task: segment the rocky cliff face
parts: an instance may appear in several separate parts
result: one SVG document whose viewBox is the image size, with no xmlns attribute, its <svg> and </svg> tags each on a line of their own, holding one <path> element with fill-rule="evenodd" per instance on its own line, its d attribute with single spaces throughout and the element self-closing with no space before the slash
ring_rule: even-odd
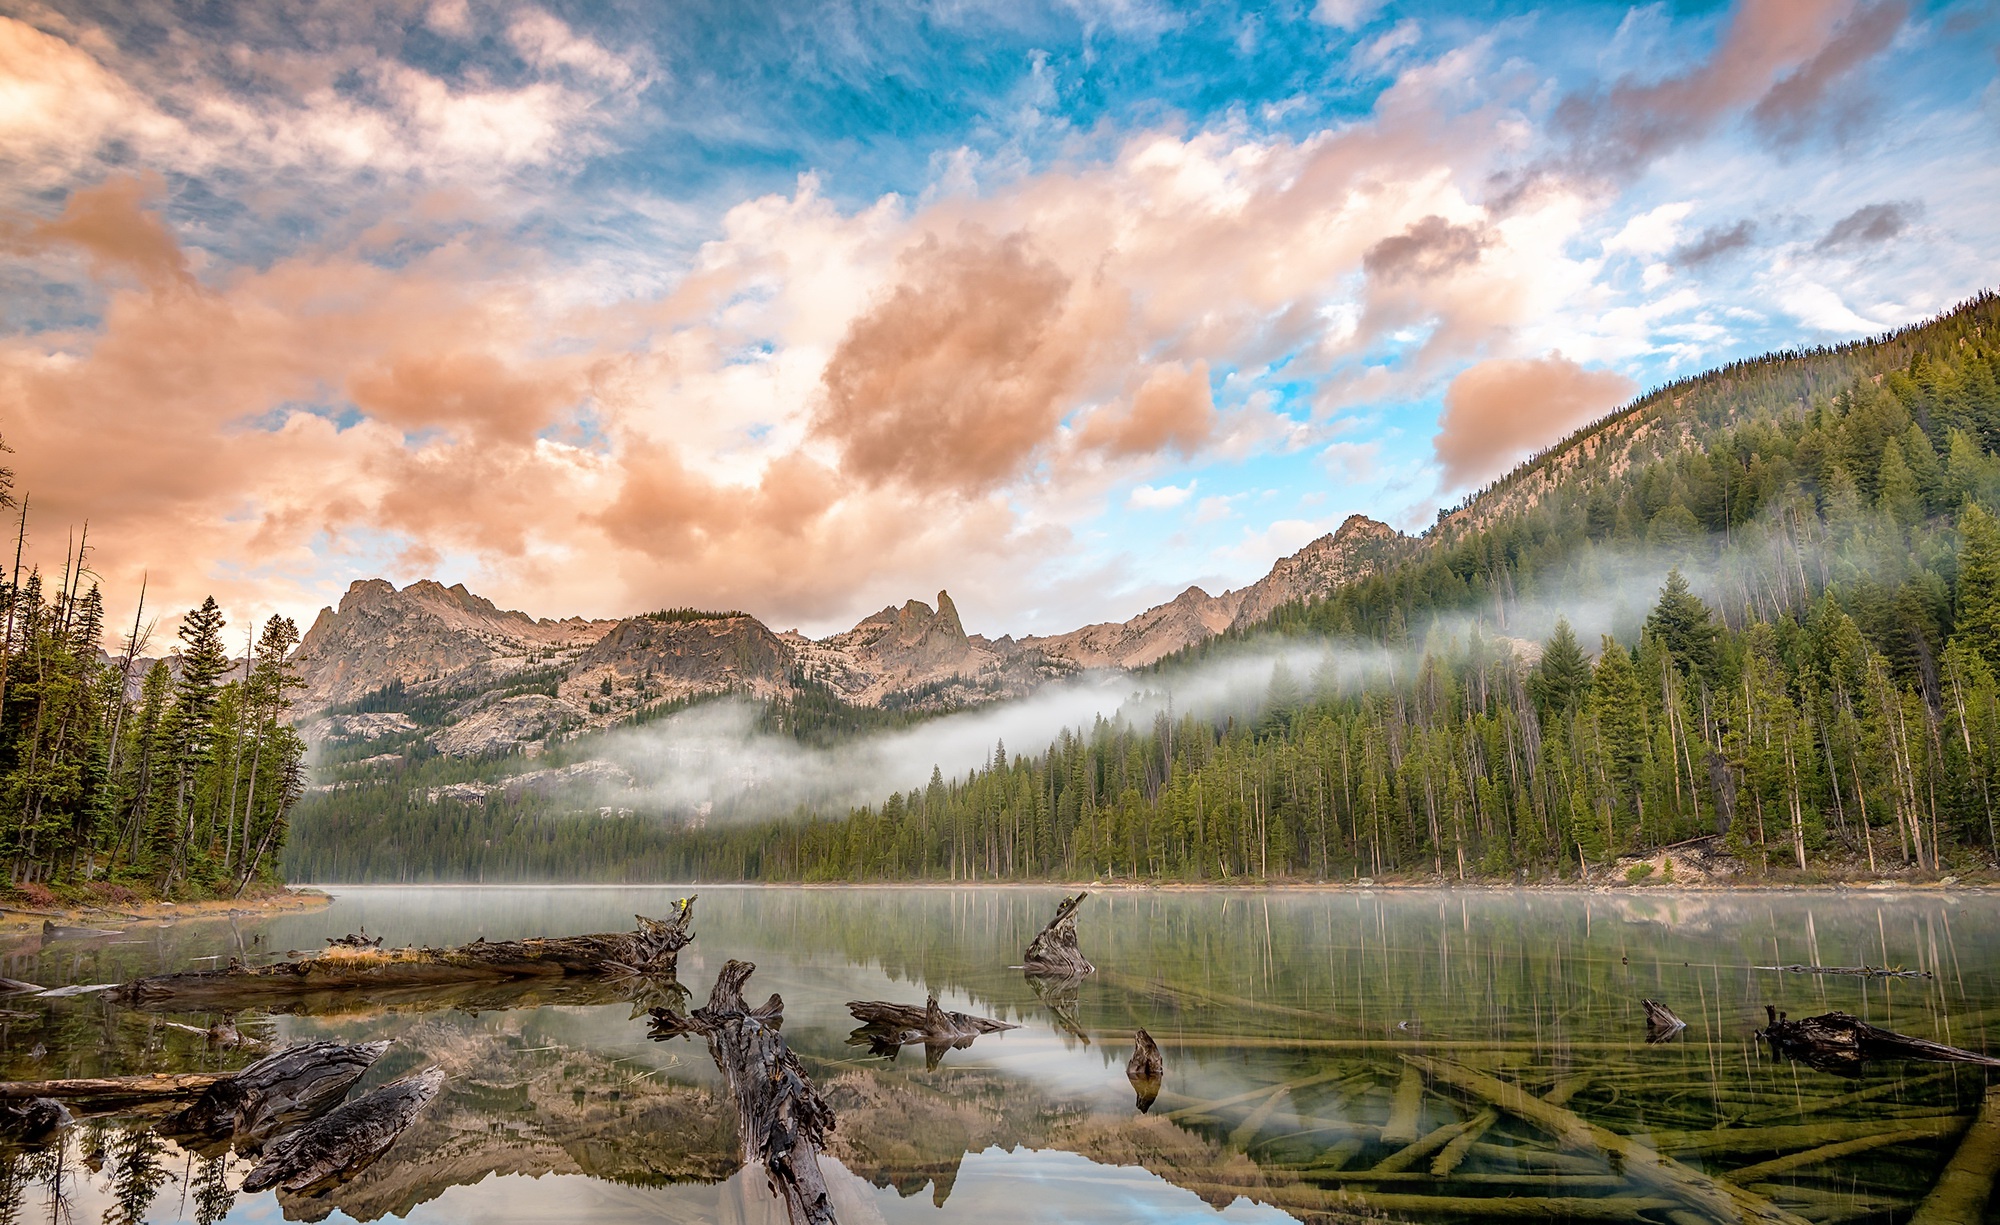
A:
<svg viewBox="0 0 2000 1225">
<path fill-rule="evenodd" d="M 1139 668 L 1230 629 L 1256 626 L 1283 604 L 1320 597 L 1379 570 L 1414 542 L 1387 525 L 1360 515 L 1352 515 L 1334 532 L 1315 540 L 1296 553 L 1277 562 L 1265 577 L 1246 587 L 1214 596 L 1192 586 L 1171 602 L 1154 607 L 1125 622 L 1093 625 L 1059 636 L 1023 639 L 1023 645 L 1083 668 Z"/>
<path fill-rule="evenodd" d="M 434 681 L 469 686 L 485 685 L 532 666 L 561 664 L 602 635 L 613 623 L 575 618 L 562 621 L 536 620 L 521 612 L 504 611 L 458 584 L 448 588 L 426 579 L 399 590 L 384 579 L 355 581 L 336 609 L 323 609 L 301 642 L 296 659 L 306 686 L 297 699 L 301 710 L 315 710 L 352 701 L 399 680 L 408 685 Z"/>
<path fill-rule="evenodd" d="M 1196 587 L 1125 622 L 1097 624 L 1054 637 L 992 640 L 966 633 L 948 593 L 939 592 L 935 606 L 917 600 L 885 608 L 846 631 L 817 641 L 796 633 L 779 634 L 744 614 L 652 614 L 616 621 L 540 620 L 502 609 L 463 588 L 424 581 L 399 590 L 383 580 L 356 582 L 336 609 L 322 610 L 297 654 L 306 687 L 298 702 L 303 726 L 313 740 L 428 739 L 439 751 L 459 757 L 528 751 L 565 732 L 619 723 L 660 702 L 731 692 L 768 700 L 819 685 L 847 704 L 942 711 L 1027 694 L 1050 680 L 1082 669 L 1142 667 L 1225 631 L 1255 625 L 1286 602 L 1318 597 L 1379 569 L 1412 542 L 1386 525 L 1358 515 L 1279 563 L 1257 583 L 1215 597 Z M 364 712 L 330 710 L 376 694 Z"/>
</svg>

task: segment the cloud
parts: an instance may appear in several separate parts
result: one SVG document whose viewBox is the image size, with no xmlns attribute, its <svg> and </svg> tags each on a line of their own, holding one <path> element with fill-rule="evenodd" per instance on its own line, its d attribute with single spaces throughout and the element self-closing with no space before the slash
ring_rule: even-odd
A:
<svg viewBox="0 0 2000 1225">
<path fill-rule="evenodd" d="M 1191 481 L 1185 486 L 1168 485 L 1160 487 L 1142 484 L 1133 488 L 1127 497 L 1127 505 L 1135 509 L 1155 510 L 1170 509 L 1186 502 L 1193 492 L 1196 482 Z"/>
<path fill-rule="evenodd" d="M 114 176 L 95 187 L 72 192 L 58 217 L 37 223 L 5 218 L 0 224 L 20 234 L 18 245 L 31 249 L 60 245 L 74 246 L 84 252 L 100 275 L 127 271 L 149 286 L 190 285 L 194 282 L 178 242 L 150 206 L 164 194 L 164 180 L 156 173 Z"/>
<path fill-rule="evenodd" d="M 1381 0 L 1317 0 L 1312 13 L 1316 21 L 1350 32 L 1357 30 L 1371 21 L 1381 6 Z"/>
<path fill-rule="evenodd" d="M 1803 141 L 1847 74 L 1886 48 L 1907 18 L 1907 5 L 1900 0 L 1887 0 L 1861 9 L 1846 19 L 1823 47 L 1796 70 L 1779 81 L 1752 107 L 1751 120 L 1756 129 L 1775 144 L 1790 145 Z"/>
<path fill-rule="evenodd" d="M 1560 101 L 1553 117 L 1555 129 L 1570 139 L 1567 167 L 1589 174 L 1622 177 L 1638 173 L 1657 157 L 1708 134 L 1732 112 L 1750 105 L 1756 125 L 1771 139 L 1792 140 L 1803 122 L 1819 108 L 1842 76 L 1885 44 L 1904 18 L 1900 0 L 1893 0 L 1854 12 L 1850 0 L 1744 0 L 1734 12 L 1713 55 L 1683 73 L 1644 83 L 1627 79 L 1607 89 L 1585 89 Z"/>
<path fill-rule="evenodd" d="M 1481 250 L 1492 242 L 1491 235 L 1479 228 L 1453 224 L 1440 216 L 1432 215 L 1421 219 L 1399 234 L 1382 239 L 1369 248 L 1363 258 L 1363 266 L 1371 276 L 1393 281 L 1406 279 L 1427 280 L 1478 262 Z"/>
<path fill-rule="evenodd" d="M 1494 359 L 1475 365 L 1454 378 L 1445 395 L 1445 409 L 1433 445 L 1445 488 L 1465 488 L 1501 474 L 1523 455 L 1608 412 L 1633 394 L 1637 384 L 1619 373 L 1585 369 L 1556 352 L 1538 360 Z"/>
<path fill-rule="evenodd" d="M 1190 456 L 1212 437 L 1217 421 L 1206 362 L 1195 362 L 1191 367 L 1175 363 L 1155 366 L 1133 396 L 1128 409 L 1100 409 L 1086 417 L 1078 434 L 1079 445 L 1115 456 L 1151 455 L 1168 449 Z"/>
<path fill-rule="evenodd" d="M 1912 201 L 1873 203 L 1862 207 L 1836 221 L 1815 245 L 1816 251 L 1829 252 L 1851 247 L 1880 245 L 1900 236 L 1921 213 L 1922 204 Z"/>
<path fill-rule="evenodd" d="M 1669 257 L 1672 263 L 1683 268 L 1699 267 L 1734 252 L 1748 248 L 1752 244 L 1756 230 L 1756 223 L 1748 218 L 1729 226 L 1715 226 L 1706 229 L 1693 240 L 1675 247 Z"/>
<path fill-rule="evenodd" d="M 824 372 L 824 399 L 812 423 L 813 434 L 838 448 L 844 470 L 867 482 L 897 482 L 917 491 L 978 494 L 1021 474 L 1050 438 L 1084 377 L 1092 346 L 1121 325 L 1117 297 L 1071 296 L 1072 280 L 1019 233 L 998 237 L 969 226 L 947 242 L 930 235 L 902 255 L 896 287 L 850 327 Z"/>
</svg>

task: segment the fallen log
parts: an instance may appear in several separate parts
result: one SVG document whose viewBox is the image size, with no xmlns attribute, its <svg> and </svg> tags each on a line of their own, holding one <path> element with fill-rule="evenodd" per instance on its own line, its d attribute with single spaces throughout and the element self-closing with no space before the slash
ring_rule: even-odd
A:
<svg viewBox="0 0 2000 1225">
<path fill-rule="evenodd" d="M 1014 1024 L 941 1008 L 932 994 L 923 1007 L 878 1001 L 851 1001 L 845 1006 L 863 1026 L 863 1031 L 900 1043 L 970 1040 L 985 1034 L 1020 1028 Z"/>
<path fill-rule="evenodd" d="M 1794 1021 L 1767 1004 L 1768 1027 L 1757 1032 L 1778 1055 L 1792 1058 L 1820 1070 L 1846 1075 L 1855 1075 L 1869 1059 L 1898 1059 L 1975 1064 L 1988 1067 L 2000 1067 L 2000 1059 L 1872 1026 L 1845 1012 L 1835 1011 Z"/>
<path fill-rule="evenodd" d="M 1910 1219 L 1909 1225 L 1945 1225 L 1982 1220 L 1993 1191 L 1996 1174 L 2000 1174 L 2000 1086 L 1988 1087 L 1976 1119 L 1937 1182 Z"/>
<path fill-rule="evenodd" d="M 1752 966 L 1756 970 L 1803 974 L 1807 973 L 1825 975 L 1919 979 L 1930 979 L 1934 975 L 1929 971 L 1908 969 L 1901 967 L 1873 967 L 1865 965 L 1857 967 L 1833 967 L 1799 964 Z"/>
<path fill-rule="evenodd" d="M 384 937 L 378 936 L 371 939 L 365 935 L 365 926 L 357 933 L 350 933 L 343 936 L 326 938 L 326 942 L 330 947 L 367 948 L 380 948 L 384 941 Z"/>
<path fill-rule="evenodd" d="M 1648 1034 L 1647 1043 L 1661 1043 L 1669 1040 L 1686 1028 L 1686 1023 L 1676 1015 L 1664 1003 L 1645 998 L 1641 1002 L 1646 1014 Z"/>
<path fill-rule="evenodd" d="M 44 1097 L 62 1099 L 88 1099 L 105 1098 L 145 1100 L 193 1095 L 231 1078 L 234 1073 L 193 1073 L 175 1074 L 156 1073 L 138 1076 L 87 1078 L 17 1082 L 0 1082 L 0 1101 Z"/>
<path fill-rule="evenodd" d="M 1402 1058 L 1434 1079 L 1442 1081 L 1544 1131 L 1564 1150 L 1589 1154 L 1615 1163 L 1630 1180 L 1654 1192 L 1664 1194 L 1715 1222 L 1763 1222 L 1767 1225 L 1806 1225 L 1802 1219 L 1743 1189 L 1716 1180 L 1654 1150 L 1586 1120 L 1565 1107 L 1553 1105 L 1519 1087 L 1464 1065 L 1422 1056 L 1407 1055 Z"/>
<path fill-rule="evenodd" d="M 291 1194 L 308 1194 L 361 1171 L 383 1154 L 441 1089 L 445 1074 L 434 1065 L 383 1086 L 279 1137 L 268 1146 L 261 1161 L 244 1177 L 242 1188 L 252 1192 L 274 1187 Z"/>
<path fill-rule="evenodd" d="M 390 1045 L 387 1041 L 350 1045 L 318 1040 L 293 1046 L 252 1063 L 233 1076 L 206 1089 L 191 1104 L 160 1122 L 160 1130 L 168 1136 L 212 1142 L 230 1140 L 242 1147 L 254 1147 L 282 1129 L 318 1115 L 339 1102 Z"/>
<path fill-rule="evenodd" d="M 1054 918 L 1034 938 L 1026 950 L 1023 968 L 1031 974 L 1041 974 L 1059 977 L 1077 977 L 1093 973 L 1095 968 L 1080 952 L 1076 930 L 1076 911 L 1089 894 L 1082 891 L 1074 897 L 1062 899 Z"/>
<path fill-rule="evenodd" d="M 679 951 L 694 938 L 689 928 L 694 897 L 676 902 L 677 914 L 669 921 L 637 916 L 638 927 L 632 932 L 494 942 L 482 940 L 448 949 L 411 948 L 393 949 L 335 947 L 291 961 L 251 968 L 233 962 L 227 969 L 151 976 L 115 987 L 113 998 L 132 1006 L 185 1009 L 214 1005 L 269 1001 L 333 991 L 430 988 L 480 982 L 582 976 L 613 978 L 673 975 Z"/>
<path fill-rule="evenodd" d="M 80 926 L 58 925 L 52 920 L 45 920 L 42 931 L 43 936 L 48 939 L 76 939 L 120 935 L 124 934 L 122 930 L 99 929 Z"/>
<path fill-rule="evenodd" d="M 1163 1081 L 1164 1059 L 1156 1043 L 1144 1028 L 1136 1029 L 1134 1051 L 1127 1064 L 1126 1072 L 1135 1092 L 1135 1106 L 1142 1113 L 1148 1113 L 1159 1096 Z"/>
<path fill-rule="evenodd" d="M 655 1008 L 649 1037 L 658 1040 L 699 1034 L 706 1039 L 709 1052 L 738 1107 L 744 1163 L 762 1163 L 771 1191 L 782 1201 L 791 1225 L 834 1225 L 835 1217 L 817 1157 L 836 1121 L 777 1028 L 782 1021 L 783 1001 L 775 992 L 761 1007 L 748 1007 L 741 989 L 756 967 L 751 963 L 729 960 L 717 978 L 708 1004 L 685 1015 Z"/>
</svg>

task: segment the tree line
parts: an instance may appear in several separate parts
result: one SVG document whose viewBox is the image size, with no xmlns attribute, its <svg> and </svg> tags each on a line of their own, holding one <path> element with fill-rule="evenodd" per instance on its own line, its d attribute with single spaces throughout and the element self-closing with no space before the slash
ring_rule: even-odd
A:
<svg viewBox="0 0 2000 1225">
<path fill-rule="evenodd" d="M 0 470 L 0 503 L 18 511 L 12 570 L 0 578 L 0 851 L 11 887 L 31 893 L 85 885 L 104 895 L 233 896 L 255 881 L 275 881 L 291 808 L 305 789 L 305 745 L 287 720 L 291 691 L 301 684 L 287 658 L 300 637 L 290 618 L 272 616 L 236 662 L 224 642 L 228 627 L 213 596 L 183 616 L 169 657 L 146 660 L 152 627 L 144 622 L 144 591 L 117 654 L 106 653 L 105 601 L 89 562 L 88 530 L 66 548 L 58 575 L 24 562 L 30 498 L 14 501 L 11 474 Z"/>
<path fill-rule="evenodd" d="M 1260 714 L 1216 721 L 1158 718 L 1149 727 L 1102 720 L 1025 756 L 997 750 L 987 767 L 857 808 L 685 825 L 667 815 L 620 830 L 530 797 L 471 815 L 413 803 L 396 830 L 372 824 L 351 799 L 339 823 L 348 846 L 398 838 L 441 848 L 450 822 L 479 826 L 481 843 L 453 853 L 488 874 L 539 875 L 538 863 L 585 862 L 600 837 L 616 854 L 586 872 L 594 876 L 829 880 L 1083 878 L 1219 880 L 1424 875 L 1455 879 L 1599 875 L 1615 861 L 1714 836 L 1754 872 L 1959 871 L 2000 861 L 2000 684 L 2000 331 L 2000 305 L 1989 295 L 1877 345 L 1739 364 L 1650 396 L 1637 423 L 1600 422 L 1505 481 L 1381 572 L 1163 662 L 1161 679 L 1177 668 L 1277 644 L 1328 643 L 1328 653 L 1379 650 L 1397 666 L 1366 679 L 1274 669 Z M 1535 609 L 1572 610 L 1649 572 L 1658 594 L 1643 613 L 1583 642 L 1566 621 L 1527 642 L 1514 636 Z M 424 875 L 426 855 L 402 855 L 402 873 Z M 340 860 L 326 839 L 314 867 Z"/>
</svg>

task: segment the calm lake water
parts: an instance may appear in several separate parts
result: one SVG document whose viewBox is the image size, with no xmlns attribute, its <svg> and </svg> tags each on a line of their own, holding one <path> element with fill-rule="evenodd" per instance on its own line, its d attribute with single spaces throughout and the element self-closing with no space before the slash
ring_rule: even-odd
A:
<svg viewBox="0 0 2000 1225">
<path fill-rule="evenodd" d="M 1406 1057 L 1451 1061 L 1553 1101 L 1811 1221 L 1900 1221 L 1933 1184 L 1990 1076 L 1979 1067 L 1897 1063 L 1843 1078 L 1775 1057 L 1751 1038 L 1770 1002 L 1798 1016 L 1840 1007 L 1884 1027 L 1976 1049 L 2000 1048 L 2000 898 L 1984 896 L 1578 895 L 1183 892 L 1093 894 L 1081 911 L 1082 948 L 1101 970 L 1071 991 L 1035 987 L 1017 965 L 1061 894 L 1056 889 L 702 889 L 679 981 L 701 1004 L 725 959 L 755 962 L 747 996 L 783 995 L 784 1032 L 839 1118 L 824 1164 L 842 1222 L 1059 1222 L 1499 1219 L 1702 1220 L 1596 1157 L 1560 1152 L 1536 1129 L 1415 1072 Z M 646 1040 L 645 996 L 571 985 L 316 1005 L 312 1015 L 241 1014 L 242 1029 L 279 1043 L 321 1037 L 396 1040 L 362 1087 L 438 1062 L 450 1073 L 445 1091 L 381 1161 L 344 1186 L 310 1199 L 235 1192 L 248 1162 L 187 1154 L 130 1119 L 82 1120 L 47 1150 L 0 1156 L 0 1220 L 100 1221 L 757 1222 L 777 1219 L 761 1176 L 739 1171 L 734 1117 L 703 1044 Z M 49 985 L 102 982 L 320 947 L 327 936 L 363 929 L 397 946 L 629 929 L 634 912 L 662 916 L 686 888 L 339 888 L 329 909 L 262 919 L 192 921 L 0 949 L 0 974 Z M 16 1079 L 238 1067 L 253 1055 L 212 1051 L 198 1033 L 212 1015 L 136 1013 L 91 996 L 0 1002 L 0 1074 Z M 889 1061 L 850 1043 L 849 999 L 921 1003 L 930 991 L 946 1006 L 1021 1024 L 929 1063 L 920 1045 Z M 1165 1089 L 1144 1115 L 1124 1074 L 1135 1025 L 1149 1029 L 1166 1055 Z M 1930 978 L 1804 976 L 1754 968 L 1787 963 L 1908 967 Z M 1641 998 L 1663 1000 L 1689 1023 L 1674 1041 L 1648 1044 Z M 1785 1155 L 1871 1137 L 1888 1142 L 1781 1169 Z"/>
</svg>

